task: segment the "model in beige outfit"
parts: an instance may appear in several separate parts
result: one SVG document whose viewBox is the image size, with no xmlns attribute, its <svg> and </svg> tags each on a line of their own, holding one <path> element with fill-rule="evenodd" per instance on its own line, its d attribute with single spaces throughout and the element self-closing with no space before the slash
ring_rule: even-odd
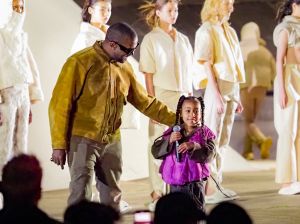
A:
<svg viewBox="0 0 300 224">
<path fill-rule="evenodd" d="M 287 1 L 279 8 L 278 19 L 279 23 L 275 29 L 273 35 L 274 43 L 277 47 L 276 64 L 277 75 L 274 84 L 274 121 L 276 130 L 278 134 L 276 165 L 276 175 L 275 182 L 281 184 L 281 188 L 278 193 L 282 195 L 291 195 L 300 193 L 300 18 L 300 1 L 293 0 L 291 1 Z"/>
<path fill-rule="evenodd" d="M 244 140 L 244 147 L 243 156 L 249 160 L 253 160 L 254 156 L 252 148 L 254 142 L 260 150 L 261 159 L 267 159 L 270 155 L 270 149 L 272 145 L 272 141 L 271 137 L 266 136 L 255 123 L 255 119 L 265 98 L 267 90 L 271 88 L 275 73 L 275 61 L 273 56 L 269 50 L 265 47 L 266 43 L 260 36 L 260 30 L 258 25 L 253 22 L 249 22 L 242 27 L 241 32 L 241 40 L 240 44 L 245 65 L 246 78 L 246 82 L 240 85 L 241 92 L 240 90 L 241 99 L 244 109 L 243 114 L 246 133 Z"/>
<path fill-rule="evenodd" d="M 228 21 L 233 9 L 234 0 L 205 0 L 201 13 L 202 24 L 196 33 L 195 44 L 195 60 L 202 66 L 204 66 L 206 75 L 208 81 L 204 98 L 206 107 L 205 122 L 208 127 L 215 132 L 217 137 L 216 144 L 217 154 L 215 159 L 210 165 L 211 177 L 208 182 L 206 202 L 209 204 L 228 200 L 232 200 L 238 196 L 234 191 L 227 189 L 223 189 L 221 185 L 222 179 L 222 167 L 224 155 L 224 151 L 229 144 L 234 118 L 235 112 L 241 112 L 243 108 L 240 99 L 240 91 L 239 84 L 245 81 L 244 66 L 241 52 L 237 35 L 234 29 L 229 25 Z M 217 185 L 223 190 L 220 191 Z M 217 184 L 212 180 L 214 179 Z"/>
<path fill-rule="evenodd" d="M 187 95 L 192 93 L 192 73 L 193 51 L 187 36 L 176 30 L 173 26 L 176 22 L 178 15 L 178 5 L 179 1 L 159 0 L 148 2 L 140 7 L 140 8 L 146 19 L 147 24 L 153 29 L 145 35 L 141 44 L 140 59 L 140 71 L 145 74 L 146 87 L 148 94 L 154 96 L 166 104 L 170 108 L 175 111 L 178 100 L 182 94 Z M 155 202 L 167 191 L 159 173 L 159 167 L 162 160 L 155 160 L 150 152 L 151 147 L 155 139 L 161 135 L 165 130 L 166 126 L 150 120 L 149 125 L 149 174 L 152 190 L 151 196 L 154 203 L 150 204 L 149 209 L 154 210 Z"/>
</svg>

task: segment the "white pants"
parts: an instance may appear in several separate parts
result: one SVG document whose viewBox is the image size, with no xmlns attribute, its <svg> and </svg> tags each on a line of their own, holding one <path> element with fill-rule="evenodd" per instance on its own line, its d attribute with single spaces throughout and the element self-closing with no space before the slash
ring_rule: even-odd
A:
<svg viewBox="0 0 300 224">
<path fill-rule="evenodd" d="M 275 128 L 278 134 L 276 162 L 276 171 L 275 182 L 281 184 L 295 182 L 300 182 L 300 96 L 300 70 L 299 65 L 286 65 L 285 70 L 285 81 L 286 89 L 288 97 L 288 104 L 286 108 L 282 109 L 279 104 L 278 78 L 275 79 L 274 84 L 274 120 Z"/>
<path fill-rule="evenodd" d="M 167 126 L 160 124 L 153 124 L 150 120 L 149 122 L 149 142 L 148 147 L 149 169 L 149 174 L 151 185 L 153 191 L 159 194 L 165 193 L 164 183 L 159 172 L 159 168 L 162 161 L 162 160 L 155 160 L 151 153 L 151 147 L 155 139 L 163 134 L 164 131 L 166 130 Z M 181 92 L 167 90 L 156 87 L 155 88 L 155 92 L 156 98 L 168 106 L 171 110 L 176 111 L 177 104 L 179 99 L 182 94 Z"/>
<path fill-rule="evenodd" d="M 216 147 L 216 157 L 210 164 L 210 169 L 211 175 L 218 183 L 222 183 L 222 168 L 224 156 L 224 151 L 229 144 L 232 129 L 234 121 L 235 111 L 237 107 L 237 101 L 232 99 L 238 98 L 237 92 L 239 89 L 238 84 L 223 81 L 219 81 L 218 84 L 220 91 L 224 101 L 224 113 L 220 114 L 218 113 L 217 108 L 214 97 L 215 95 L 211 86 L 207 86 L 204 98 L 205 108 L 205 123 L 216 135 L 216 139 L 215 143 Z M 212 188 L 216 187 L 213 181 L 209 177 L 209 184 Z"/>
<path fill-rule="evenodd" d="M 0 105 L 0 111 L 2 119 L 2 124 L 0 127 L 0 180 L 2 177 L 2 169 L 5 164 L 9 159 L 18 154 L 27 152 L 27 143 L 28 129 L 29 117 L 30 105 L 28 85 L 24 84 L 25 85 L 20 85 L 1 90 L 0 93 L 2 98 L 2 102 Z"/>
</svg>

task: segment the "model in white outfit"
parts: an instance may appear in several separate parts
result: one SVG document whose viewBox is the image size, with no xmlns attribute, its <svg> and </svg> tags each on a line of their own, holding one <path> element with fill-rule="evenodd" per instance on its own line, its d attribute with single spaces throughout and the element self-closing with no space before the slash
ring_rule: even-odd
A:
<svg viewBox="0 0 300 224">
<path fill-rule="evenodd" d="M 240 101 L 240 93 L 239 84 L 245 81 L 244 67 L 242 55 L 237 35 L 234 29 L 229 25 L 228 21 L 233 10 L 233 0 L 205 0 L 201 13 L 202 25 L 196 32 L 195 45 L 195 59 L 199 65 L 204 66 L 207 85 L 204 98 L 205 104 L 205 124 L 216 134 L 217 138 L 215 143 L 217 151 L 216 157 L 210 164 L 211 177 L 208 182 L 206 203 L 218 203 L 223 201 L 235 199 L 237 194 L 233 191 L 228 189 L 223 189 L 221 185 L 222 177 L 224 154 L 229 144 L 234 118 L 235 112 L 241 112 L 243 108 Z M 218 183 L 219 187 L 214 183 Z"/>
<path fill-rule="evenodd" d="M 34 59 L 28 45 L 27 38 L 27 34 L 23 30 L 23 25 L 25 17 L 24 6 L 24 2 L 21 0 L 14 0 L 12 4 L 13 8 L 12 16 L 8 22 L 0 31 L 0 117 L 0 176 L 1 178 L 2 168 L 4 165 L 11 157 L 21 153 L 27 153 L 27 148 L 28 128 L 30 117 L 30 104 L 43 100 L 43 94 L 41 89 L 38 70 Z"/>
<path fill-rule="evenodd" d="M 95 2 L 92 7 L 89 7 L 88 12 L 92 14 L 90 22 L 85 21 L 81 22 L 80 28 L 80 32 L 77 36 L 74 42 L 71 51 L 71 55 L 85 48 L 90 47 L 97 41 L 104 40 L 105 38 L 106 32 L 109 26 L 106 24 L 110 18 L 111 12 L 111 1 L 107 0 L 91 0 L 88 2 Z M 124 107 L 124 110 L 122 116 L 122 122 L 121 129 L 138 129 L 140 124 L 140 113 L 131 105 L 129 104 Z M 133 56 L 128 57 L 128 62 L 131 64 L 135 74 L 140 82 L 143 83 L 143 75 L 139 71 L 139 67 L 138 63 Z"/>
<path fill-rule="evenodd" d="M 283 5 L 279 8 L 278 19 L 279 24 L 275 28 L 273 36 L 274 42 L 277 48 L 276 61 L 276 69 L 277 73 L 274 84 L 274 123 L 278 136 L 276 162 L 276 175 L 275 182 L 281 184 L 281 188 L 278 193 L 282 195 L 291 195 L 300 193 L 300 51 L 300 4 L 295 1 L 285 1 Z"/>
<path fill-rule="evenodd" d="M 146 19 L 148 15 L 152 14 L 153 16 L 148 17 L 147 23 L 153 29 L 149 33 L 145 35 L 141 44 L 140 59 L 140 71 L 145 74 L 146 86 L 148 94 L 154 96 L 175 111 L 179 97 L 184 94 L 192 94 L 192 70 L 193 52 L 188 37 L 178 31 L 173 27 L 178 17 L 178 1 L 156 1 L 147 3 L 141 7 Z M 154 202 L 166 192 L 163 182 L 159 173 L 160 160 L 155 160 L 150 152 L 151 147 L 155 139 L 165 131 L 166 126 L 159 124 L 154 121 L 149 121 L 149 145 L 148 149 L 149 159 L 149 173 L 152 190 L 151 197 Z M 148 208 L 153 209 L 153 207 Z"/>
</svg>

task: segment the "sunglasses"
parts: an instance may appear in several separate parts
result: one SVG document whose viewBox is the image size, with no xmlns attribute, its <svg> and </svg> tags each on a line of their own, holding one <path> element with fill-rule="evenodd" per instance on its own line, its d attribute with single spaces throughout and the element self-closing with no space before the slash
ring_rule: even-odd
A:
<svg viewBox="0 0 300 224">
<path fill-rule="evenodd" d="M 139 45 L 139 44 L 138 42 L 135 48 L 128 48 L 122 45 L 115 41 L 109 40 L 109 41 L 114 43 L 118 45 L 121 50 L 127 54 L 125 55 L 131 56 L 129 55 L 133 55 L 134 52 Z"/>
</svg>

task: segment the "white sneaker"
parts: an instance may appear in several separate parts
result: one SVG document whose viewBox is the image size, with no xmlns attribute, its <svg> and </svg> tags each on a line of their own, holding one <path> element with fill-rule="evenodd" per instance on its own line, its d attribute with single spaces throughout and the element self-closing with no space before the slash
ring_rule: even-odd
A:
<svg viewBox="0 0 300 224">
<path fill-rule="evenodd" d="M 231 197 L 236 197 L 237 195 L 238 194 L 234 191 L 229 189 L 224 189 L 226 188 L 221 187 L 221 189 L 223 192 L 224 193 L 228 196 Z"/>
<path fill-rule="evenodd" d="M 278 194 L 283 195 L 294 195 L 300 193 L 300 184 L 299 182 L 295 182 L 293 183 L 287 187 L 285 187 L 281 188 L 278 192 Z"/>
<path fill-rule="evenodd" d="M 159 199 L 155 200 L 149 203 L 148 205 L 148 209 L 152 212 L 156 211 L 155 210 L 155 208 L 158 200 Z"/>
<path fill-rule="evenodd" d="M 127 201 L 121 200 L 119 204 L 119 209 L 121 214 L 125 214 L 129 212 L 131 209 L 132 211 L 132 207 L 126 202 Z"/>
<path fill-rule="evenodd" d="M 213 194 L 208 196 L 205 196 L 205 203 L 208 204 L 217 204 L 225 201 L 229 201 L 234 200 L 239 198 L 239 197 L 235 192 L 235 196 L 229 195 L 224 192 L 227 196 L 226 196 L 221 192 L 219 190 L 217 191 Z"/>
</svg>

